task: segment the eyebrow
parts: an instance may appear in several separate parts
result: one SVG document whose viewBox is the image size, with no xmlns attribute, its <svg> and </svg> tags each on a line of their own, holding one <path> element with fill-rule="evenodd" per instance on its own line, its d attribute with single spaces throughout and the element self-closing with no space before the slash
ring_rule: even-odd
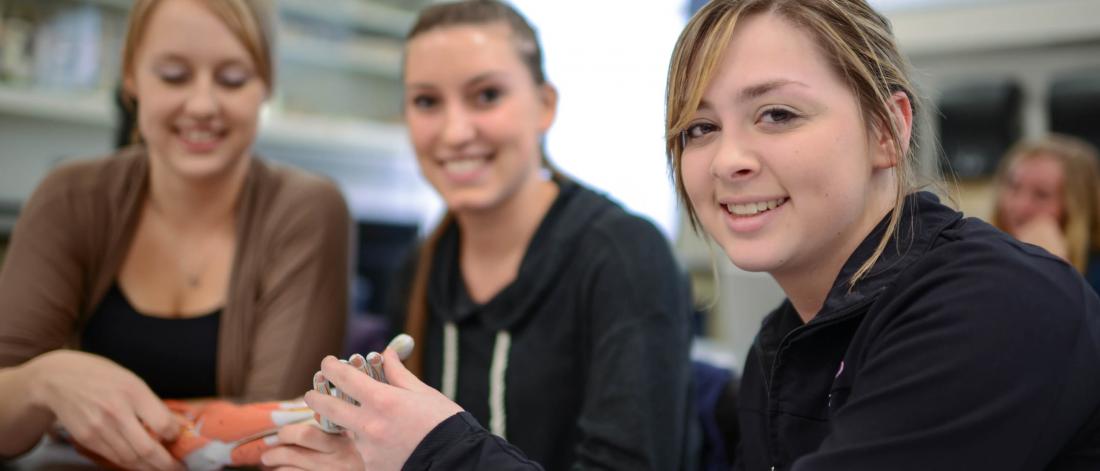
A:
<svg viewBox="0 0 1100 471">
<path fill-rule="evenodd" d="M 463 84 L 463 87 L 468 87 L 477 83 L 488 80 L 503 73 L 496 71 L 490 71 L 478 75 L 467 81 Z M 408 88 L 435 88 L 434 84 L 426 83 L 411 83 Z"/>
<path fill-rule="evenodd" d="M 776 79 L 745 87 L 737 95 L 735 101 L 741 103 L 753 100 L 766 95 L 780 88 L 791 85 L 809 88 L 805 83 L 794 80 L 784 79 Z M 711 109 L 713 105 L 704 98 L 700 104 L 699 109 Z"/>
</svg>

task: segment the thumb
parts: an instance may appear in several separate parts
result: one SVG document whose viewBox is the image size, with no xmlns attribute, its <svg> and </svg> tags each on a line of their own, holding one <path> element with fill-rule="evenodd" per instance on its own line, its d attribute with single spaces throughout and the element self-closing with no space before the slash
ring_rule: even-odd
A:
<svg viewBox="0 0 1100 471">
<path fill-rule="evenodd" d="M 392 348 L 386 348 L 383 353 L 384 359 L 383 366 L 388 383 L 393 386 L 403 389 L 413 391 L 423 391 L 431 388 L 422 382 L 403 365 L 397 352 Z"/>
</svg>

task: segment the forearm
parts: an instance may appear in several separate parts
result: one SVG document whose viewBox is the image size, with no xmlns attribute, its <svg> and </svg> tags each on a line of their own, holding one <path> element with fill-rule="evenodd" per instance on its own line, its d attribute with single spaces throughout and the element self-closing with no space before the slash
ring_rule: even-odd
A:
<svg viewBox="0 0 1100 471">
<path fill-rule="evenodd" d="M 5 398 L 0 403 L 0 435 L 5 439 L 0 441 L 0 458 L 11 458 L 30 450 L 41 438 L 53 423 L 55 418 L 52 412 L 36 403 L 33 396 L 34 390 L 34 360 L 18 366 L 0 369 L 0 397 Z"/>
</svg>

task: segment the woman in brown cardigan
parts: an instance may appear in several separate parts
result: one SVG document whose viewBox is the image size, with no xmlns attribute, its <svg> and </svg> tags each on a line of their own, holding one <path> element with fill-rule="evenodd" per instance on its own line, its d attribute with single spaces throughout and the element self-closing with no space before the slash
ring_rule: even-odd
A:
<svg viewBox="0 0 1100 471">
<path fill-rule="evenodd" d="M 124 91 L 137 103 L 138 128 L 144 143 L 103 159 L 66 165 L 48 175 L 22 210 L 0 278 L 0 413 L 0 457 L 17 455 L 31 448 L 56 421 L 83 447 L 129 469 L 180 469 L 150 432 L 170 441 L 179 428 L 159 398 L 220 397 L 260 400 L 294 398 L 309 388 L 314 367 L 324 355 L 339 352 L 347 308 L 350 221 L 346 205 L 338 189 L 326 180 L 252 158 L 250 150 L 256 136 L 260 106 L 271 90 L 273 69 L 267 13 L 263 0 L 139 0 L 133 5 L 123 62 Z"/>
</svg>

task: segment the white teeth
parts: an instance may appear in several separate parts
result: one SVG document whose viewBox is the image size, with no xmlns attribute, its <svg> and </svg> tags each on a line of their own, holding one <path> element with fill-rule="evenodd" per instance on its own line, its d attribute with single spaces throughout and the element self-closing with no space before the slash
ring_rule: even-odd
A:
<svg viewBox="0 0 1100 471">
<path fill-rule="evenodd" d="M 467 173 L 475 170 L 483 165 L 484 165 L 485 159 L 460 159 L 458 160 L 451 160 L 443 163 L 444 168 L 448 173 L 459 174 Z"/>
<path fill-rule="evenodd" d="M 205 143 L 215 141 L 217 134 L 210 131 L 200 130 L 188 130 L 183 133 L 184 138 L 188 141 L 198 143 Z"/>
<path fill-rule="evenodd" d="M 787 198 L 782 198 L 774 200 L 742 204 L 730 204 L 724 205 L 729 213 L 741 216 L 750 216 L 776 208 L 786 202 Z"/>
</svg>

